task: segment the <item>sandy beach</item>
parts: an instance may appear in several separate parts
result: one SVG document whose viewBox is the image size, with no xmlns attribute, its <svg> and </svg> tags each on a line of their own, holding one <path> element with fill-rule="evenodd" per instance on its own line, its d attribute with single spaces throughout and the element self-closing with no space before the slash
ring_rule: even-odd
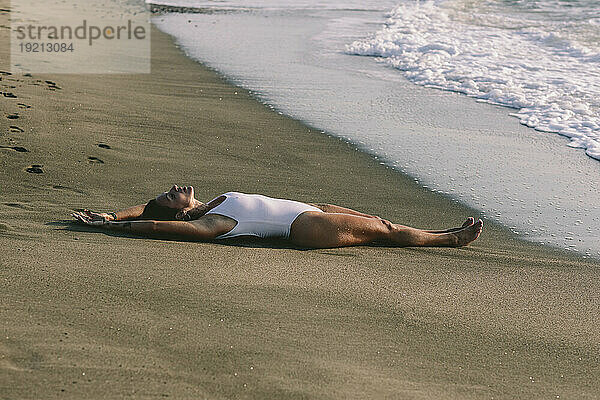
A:
<svg viewBox="0 0 600 400">
<path fill-rule="evenodd" d="M 196 243 L 147 239 L 109 233 L 75 224 L 68 215 L 78 208 L 109 211 L 143 203 L 174 184 L 193 185 L 201 202 L 231 190 L 313 202 L 328 202 L 375 214 L 399 223 L 429 229 L 455 226 L 478 213 L 417 185 L 412 179 L 382 165 L 353 146 L 270 110 L 242 89 L 234 87 L 211 70 L 185 57 L 168 36 L 152 29 L 152 74 L 138 75 L 0 75 L 0 224 L 2 316 L 0 343 L 0 399 L 98 398 L 253 399 L 388 399 L 600 399 L 600 263 L 519 239 L 503 227 L 487 220 L 480 240 L 462 249 L 363 247 L 300 251 L 278 241 L 241 240 L 218 243 Z M 8 71 L 6 45 L 9 29 L 0 28 L 2 71 Z M 9 13 L 3 12 L 1 25 L 6 25 Z"/>
</svg>

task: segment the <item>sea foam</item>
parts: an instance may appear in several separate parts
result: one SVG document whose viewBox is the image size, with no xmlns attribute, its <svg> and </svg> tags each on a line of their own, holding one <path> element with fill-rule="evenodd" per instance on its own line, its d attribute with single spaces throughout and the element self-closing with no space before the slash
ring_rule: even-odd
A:
<svg viewBox="0 0 600 400">
<path fill-rule="evenodd" d="M 529 17 L 524 13 L 487 13 L 485 7 L 472 8 L 459 1 L 404 2 L 390 13 L 384 27 L 370 38 L 356 41 L 346 47 L 346 51 L 351 54 L 379 57 L 380 60 L 402 71 L 409 80 L 420 85 L 463 93 L 489 103 L 516 108 L 513 114 L 525 125 L 540 131 L 559 133 L 571 139 L 569 146 L 585 149 L 587 155 L 600 160 L 600 50 L 594 47 L 593 41 L 577 40 L 564 33 L 574 31 L 562 29 L 566 24 L 577 24 L 577 32 L 588 32 L 588 38 L 600 33 L 596 18 L 569 22 Z"/>
</svg>

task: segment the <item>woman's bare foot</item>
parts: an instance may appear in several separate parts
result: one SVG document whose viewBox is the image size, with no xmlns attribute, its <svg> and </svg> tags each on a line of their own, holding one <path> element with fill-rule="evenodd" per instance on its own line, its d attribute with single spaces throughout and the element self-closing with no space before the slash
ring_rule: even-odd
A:
<svg viewBox="0 0 600 400">
<path fill-rule="evenodd" d="M 478 221 L 464 227 L 457 231 L 448 233 L 457 239 L 456 246 L 457 247 L 465 246 L 472 242 L 478 238 L 482 230 L 483 222 L 480 218 Z"/>
<path fill-rule="evenodd" d="M 463 223 L 462 228 L 472 225 L 473 225 L 475 221 L 473 217 L 468 217 L 466 221 Z"/>
<path fill-rule="evenodd" d="M 449 233 L 458 231 L 468 226 L 472 225 L 475 221 L 473 217 L 468 217 L 466 221 L 463 223 L 461 227 L 447 229 L 445 230 L 426 230 L 426 232 L 431 233 Z"/>
</svg>

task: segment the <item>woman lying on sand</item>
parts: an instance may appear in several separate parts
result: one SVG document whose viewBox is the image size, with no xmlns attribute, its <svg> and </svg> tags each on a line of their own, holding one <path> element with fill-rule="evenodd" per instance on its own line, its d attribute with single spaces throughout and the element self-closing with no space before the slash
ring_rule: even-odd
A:
<svg viewBox="0 0 600 400">
<path fill-rule="evenodd" d="M 227 192 L 205 204 L 195 199 L 193 186 L 179 187 L 175 185 L 170 190 L 159 195 L 148 203 L 112 213 L 97 213 L 86 210 L 71 214 L 80 222 L 113 230 L 153 236 L 158 235 L 197 241 L 229 238 L 243 235 L 284 238 L 301 247 L 326 248 L 366 244 L 376 242 L 382 242 L 397 246 L 442 246 L 455 247 L 464 246 L 477 239 L 482 230 L 483 222 L 469 217 L 461 227 L 440 231 L 427 231 L 392 223 L 379 217 L 362 213 L 346 208 L 328 204 L 315 204 L 272 198 L 261 195 Z"/>
</svg>

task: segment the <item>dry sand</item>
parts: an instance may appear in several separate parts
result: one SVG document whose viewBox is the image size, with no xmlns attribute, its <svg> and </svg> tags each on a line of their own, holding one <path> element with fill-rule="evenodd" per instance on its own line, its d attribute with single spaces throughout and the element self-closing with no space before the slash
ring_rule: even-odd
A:
<svg viewBox="0 0 600 400">
<path fill-rule="evenodd" d="M 297 399 L 303 398 L 496 399 L 591 399 L 600 397 L 599 263 L 518 240 L 505 229 L 488 221 L 481 239 L 465 249 L 362 247 L 303 251 L 287 247 L 283 242 L 194 243 L 129 237 L 74 225 L 68 213 L 82 207 L 107 211 L 142 203 L 175 183 L 194 185 L 200 201 L 231 190 L 347 206 L 409 225 L 432 228 L 454 227 L 476 212 L 417 186 L 411 179 L 389 169 L 347 144 L 269 110 L 241 89 L 232 86 L 210 70 L 184 57 L 167 36 L 154 29 L 152 75 L 2 76 L 0 91 L 16 94 L 17 98 L 1 97 L 0 158 L 0 283 L 2 306 L 0 349 L 0 399 L 212 398 Z M 9 30 L 2 27 L 0 38 L 4 44 Z"/>
</svg>

